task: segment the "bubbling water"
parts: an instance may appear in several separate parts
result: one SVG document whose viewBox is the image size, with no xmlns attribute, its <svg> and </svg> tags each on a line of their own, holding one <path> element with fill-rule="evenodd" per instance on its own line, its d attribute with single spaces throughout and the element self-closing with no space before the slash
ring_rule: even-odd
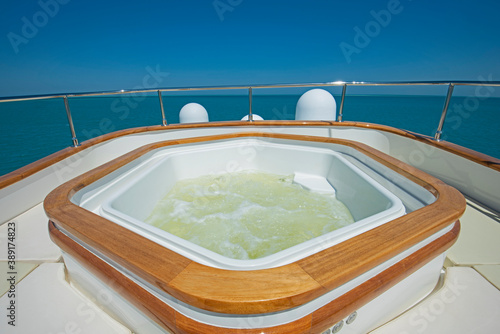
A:
<svg viewBox="0 0 500 334">
<path fill-rule="evenodd" d="M 178 181 L 163 199 L 158 202 L 146 222 L 161 229 L 226 257 L 240 260 L 255 259 L 267 256 L 353 223 L 353 218 L 346 206 L 331 194 L 322 194 L 305 189 L 300 185 L 293 182 L 293 175 L 286 176 L 254 171 L 243 171 L 216 175 L 209 175 Z"/>
</svg>

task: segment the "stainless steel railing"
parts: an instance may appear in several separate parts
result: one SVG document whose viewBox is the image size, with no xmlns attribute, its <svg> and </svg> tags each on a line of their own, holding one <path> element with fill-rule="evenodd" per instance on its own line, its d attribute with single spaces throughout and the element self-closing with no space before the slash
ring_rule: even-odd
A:
<svg viewBox="0 0 500 334">
<path fill-rule="evenodd" d="M 72 137 L 73 146 L 76 147 L 79 145 L 74 126 L 71 113 L 67 96 L 63 96 L 65 107 L 69 125 Z"/>
<path fill-rule="evenodd" d="M 0 98 L 0 102 L 9 102 L 33 100 L 63 98 L 71 134 L 72 143 L 75 147 L 79 145 L 73 122 L 68 97 L 100 96 L 105 95 L 117 95 L 141 93 L 157 93 L 158 95 L 162 120 L 161 125 L 167 126 L 167 119 L 165 113 L 163 101 L 162 92 L 201 91 L 232 90 L 248 90 L 249 104 L 248 121 L 253 123 L 252 99 L 253 89 L 291 88 L 323 87 L 342 86 L 342 92 L 337 121 L 342 123 L 345 97 L 348 86 L 448 86 L 448 90 L 438 126 L 434 136 L 435 141 L 440 141 L 449 105 L 453 92 L 455 86 L 500 86 L 500 82 L 496 81 L 458 81 L 454 82 L 444 81 L 416 82 L 351 82 L 336 81 L 336 82 L 296 84 L 285 84 L 238 86 L 197 87 L 166 88 L 158 89 L 127 90 L 111 91 L 49 95 L 28 96 Z"/>
</svg>

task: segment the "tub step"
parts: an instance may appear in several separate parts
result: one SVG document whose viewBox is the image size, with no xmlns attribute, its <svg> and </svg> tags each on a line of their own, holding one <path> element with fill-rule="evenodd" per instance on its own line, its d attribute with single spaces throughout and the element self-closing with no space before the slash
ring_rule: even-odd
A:
<svg viewBox="0 0 500 334">
<path fill-rule="evenodd" d="M 329 182 L 325 178 L 320 176 L 302 173 L 295 173 L 294 176 L 293 182 L 300 185 L 309 190 L 316 192 L 327 194 L 335 195 L 335 190 Z"/>
</svg>

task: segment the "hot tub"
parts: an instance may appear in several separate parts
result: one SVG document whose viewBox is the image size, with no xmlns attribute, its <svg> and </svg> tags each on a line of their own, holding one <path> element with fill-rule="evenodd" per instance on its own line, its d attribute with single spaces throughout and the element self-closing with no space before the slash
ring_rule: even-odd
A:
<svg viewBox="0 0 500 334">
<path fill-rule="evenodd" d="M 327 248 L 403 215 L 406 210 L 401 200 L 345 158 L 343 153 L 330 149 L 275 141 L 270 142 L 262 139 L 235 138 L 230 140 L 196 145 L 190 148 L 166 147 L 156 150 L 137 166 L 123 167 L 120 173 L 127 177 L 105 178 L 80 191 L 72 197 L 72 202 L 90 211 L 94 212 L 192 260 L 212 267 L 235 270 L 264 269 L 288 264 L 317 252 L 318 248 Z M 237 170 L 255 170 L 283 175 L 294 175 L 294 181 L 313 192 L 335 193 L 336 198 L 345 204 L 353 216 L 355 223 L 264 258 L 249 260 L 235 260 L 218 254 L 152 226 L 144 222 L 155 206 L 177 181 L 209 174 L 230 173 Z M 435 200 L 429 193 L 426 199 L 429 203 Z M 206 189 L 207 194 L 212 190 Z"/>
<path fill-rule="evenodd" d="M 51 235 L 63 250 L 68 270 L 78 284 L 86 291 L 100 291 L 108 280 L 118 281 L 130 291 L 116 293 L 114 297 L 134 306 L 136 316 L 127 315 L 124 319 L 140 318 L 153 319 L 155 325 L 173 332 L 181 331 L 196 332 L 271 329 L 284 332 L 296 327 L 320 332 L 356 310 L 369 309 L 364 319 L 380 319 L 415 302 L 431 290 L 439 277 L 445 249 L 452 244 L 458 233 L 458 211 L 447 201 L 458 193 L 429 176 L 359 143 L 326 138 L 256 133 L 225 135 L 151 144 L 117 159 L 62 186 L 49 195 L 44 204 L 51 221 Z M 228 258 L 150 225 L 145 222 L 155 205 L 178 181 L 210 174 L 220 174 L 251 170 L 283 175 L 293 175 L 293 181 L 311 192 L 334 194 L 351 212 L 354 222 L 341 228 L 261 258 L 246 260 Z M 386 290 L 392 300 L 381 308 L 375 304 L 379 294 Z M 145 295 L 151 304 L 144 305 Z"/>
</svg>

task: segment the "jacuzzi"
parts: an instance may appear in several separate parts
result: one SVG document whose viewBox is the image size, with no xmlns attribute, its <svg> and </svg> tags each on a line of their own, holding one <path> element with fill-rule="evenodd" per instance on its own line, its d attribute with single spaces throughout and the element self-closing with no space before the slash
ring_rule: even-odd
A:
<svg viewBox="0 0 500 334">
<path fill-rule="evenodd" d="M 159 331 L 204 333 L 209 332 L 321 332 L 344 320 L 355 331 L 365 331 L 417 302 L 433 289 L 440 275 L 445 251 L 459 235 L 458 212 L 449 202 L 458 192 L 429 176 L 364 145 L 355 142 L 328 138 L 258 133 L 239 133 L 155 143 L 136 150 L 67 183 L 52 192 L 45 201 L 52 238 L 62 248 L 65 262 L 74 285 L 92 296 L 107 290 L 113 301 L 104 307 L 136 331 L 152 332 Z M 352 224 L 262 258 L 247 260 L 230 259 L 144 222 L 155 205 L 177 181 L 206 175 L 229 173 L 242 170 L 254 170 L 283 175 L 294 175 L 294 182 L 311 191 L 333 194 L 346 205 L 355 220 Z"/>
<path fill-rule="evenodd" d="M 189 148 L 181 147 L 166 147 L 158 149 L 144 157 L 138 166 L 129 165 L 120 170 L 121 177 L 104 178 L 79 192 L 70 200 L 75 204 L 108 219 L 188 258 L 199 263 L 218 268 L 237 270 L 264 269 L 284 265 L 316 253 L 319 247 L 327 248 L 405 214 L 405 208 L 401 200 L 346 159 L 340 152 L 330 149 L 286 143 L 271 142 L 259 139 L 238 138 L 226 141 L 195 145 Z M 256 170 L 283 175 L 293 174 L 295 182 L 312 191 L 332 193 L 349 208 L 355 220 L 353 224 L 264 258 L 252 260 L 236 260 L 225 257 L 154 227 L 144 222 L 145 218 L 150 214 L 154 206 L 177 181 L 209 174 L 229 173 L 237 170 Z M 435 198 L 431 195 L 423 192 L 423 200 L 431 203 Z"/>
</svg>

